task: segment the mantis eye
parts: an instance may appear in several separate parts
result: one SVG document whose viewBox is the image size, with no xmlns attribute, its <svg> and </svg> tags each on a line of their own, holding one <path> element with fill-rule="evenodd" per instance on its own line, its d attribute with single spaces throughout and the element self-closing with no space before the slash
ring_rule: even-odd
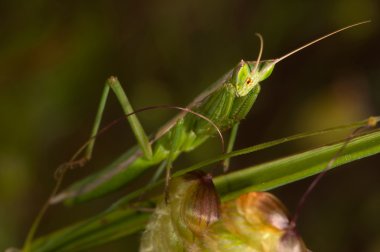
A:
<svg viewBox="0 0 380 252">
<path fill-rule="evenodd" d="M 247 78 L 246 83 L 246 85 L 249 85 L 253 82 L 251 78 L 249 78 L 251 77 Z"/>
</svg>

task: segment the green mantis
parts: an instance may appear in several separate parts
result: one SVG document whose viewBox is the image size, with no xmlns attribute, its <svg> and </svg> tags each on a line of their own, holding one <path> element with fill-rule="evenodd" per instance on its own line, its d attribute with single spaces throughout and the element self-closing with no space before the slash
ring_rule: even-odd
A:
<svg viewBox="0 0 380 252">
<path fill-rule="evenodd" d="M 258 35 L 261 42 L 260 52 L 257 60 L 253 62 L 241 61 L 218 82 L 195 99 L 186 109 L 194 111 L 193 115 L 187 111 L 181 113 L 166 124 L 151 138 L 147 137 L 132 108 L 118 80 L 113 77 L 107 80 L 100 103 L 89 143 L 84 156 L 78 163 L 82 164 L 91 158 L 91 155 L 108 94 L 110 89 L 114 91 L 125 113 L 128 117 L 129 122 L 139 145 L 130 149 L 106 169 L 99 172 L 76 183 L 51 199 L 50 203 L 57 203 L 63 201 L 71 203 L 85 201 L 100 196 L 117 189 L 136 178 L 149 168 L 165 161 L 168 172 L 172 162 L 183 152 L 187 152 L 196 148 L 214 134 L 218 128 L 222 131 L 236 126 L 247 115 L 254 103 L 260 91 L 260 83 L 270 76 L 276 64 L 293 54 L 319 41 L 349 28 L 369 22 L 363 21 L 343 28 L 328 34 L 290 52 L 279 58 L 272 60 L 261 61 L 263 47 L 262 38 Z M 200 114 L 208 120 L 194 114 Z"/>
</svg>

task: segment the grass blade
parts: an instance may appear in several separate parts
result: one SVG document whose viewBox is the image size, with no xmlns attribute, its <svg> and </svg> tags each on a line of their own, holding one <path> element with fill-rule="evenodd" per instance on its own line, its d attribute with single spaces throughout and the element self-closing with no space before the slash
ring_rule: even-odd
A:
<svg viewBox="0 0 380 252">
<path fill-rule="evenodd" d="M 223 200 L 227 200 L 249 191 L 263 191 L 284 185 L 303 178 L 316 174 L 325 168 L 327 163 L 343 143 L 337 143 L 331 145 L 318 148 L 272 161 L 262 164 L 250 167 L 215 178 L 214 182 Z M 65 228 L 52 234 L 42 237 L 33 243 L 33 251 L 39 252 L 58 251 L 79 251 L 117 239 L 131 234 L 143 229 L 146 222 L 150 214 L 124 207 L 118 207 L 107 211 L 99 215 L 74 225 Z M 371 133 L 357 137 L 350 142 L 339 158 L 335 161 L 334 168 L 375 154 L 380 153 L 380 131 L 376 131 Z"/>
<path fill-rule="evenodd" d="M 314 149 L 298 154 L 250 167 L 215 178 L 214 182 L 223 200 L 228 200 L 250 191 L 266 191 L 316 174 L 324 170 L 327 164 L 344 143 L 339 143 Z M 337 158 L 332 167 L 333 168 L 376 154 L 380 152 L 380 130 L 375 132 L 354 138 L 346 147 L 343 151 L 341 155 Z"/>
</svg>

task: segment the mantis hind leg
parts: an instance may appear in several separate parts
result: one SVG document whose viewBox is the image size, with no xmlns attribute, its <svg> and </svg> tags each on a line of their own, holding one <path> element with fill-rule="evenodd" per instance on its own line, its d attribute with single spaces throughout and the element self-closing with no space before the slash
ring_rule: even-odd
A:
<svg viewBox="0 0 380 252">
<path fill-rule="evenodd" d="M 136 115 L 133 113 L 133 109 L 120 83 L 116 77 L 110 77 L 106 82 L 103 90 L 94 122 L 89 141 L 73 156 L 75 157 L 83 151 L 84 151 L 84 156 L 77 160 L 74 158 L 69 162 L 68 166 L 82 166 L 86 162 L 91 159 L 95 143 L 96 138 L 99 132 L 100 125 L 108 97 L 109 92 L 110 88 L 115 94 L 125 114 L 128 115 L 127 119 L 130 125 L 140 147 L 145 156 L 150 159 L 152 156 L 152 150 L 147 135 L 144 130 Z"/>
<path fill-rule="evenodd" d="M 120 83 L 116 77 L 110 77 L 106 82 L 105 87 L 109 87 L 113 90 L 125 114 L 128 115 L 127 119 L 137 140 L 139 145 L 143 152 L 145 156 L 150 159 L 152 156 L 152 149 L 147 136 L 140 122 L 135 114 L 133 114 L 134 111 Z"/>
</svg>

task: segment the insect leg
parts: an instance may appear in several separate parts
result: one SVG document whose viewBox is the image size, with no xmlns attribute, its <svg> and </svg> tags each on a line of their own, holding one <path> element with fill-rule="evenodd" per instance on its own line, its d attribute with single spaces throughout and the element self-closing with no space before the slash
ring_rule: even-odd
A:
<svg viewBox="0 0 380 252">
<path fill-rule="evenodd" d="M 230 153 L 233 149 L 235 142 L 239 126 L 239 123 L 235 123 L 237 124 L 234 124 L 230 132 L 229 140 L 228 143 L 226 153 Z M 228 171 L 230 163 L 230 158 L 228 158 L 223 161 L 223 171 L 226 172 Z"/>
<path fill-rule="evenodd" d="M 184 129 L 184 122 L 182 119 L 178 121 L 174 127 L 174 130 L 172 131 L 170 148 L 168 157 L 166 162 L 166 166 L 165 187 L 165 201 L 168 202 L 168 195 L 169 197 L 168 190 L 169 184 L 171 177 L 171 172 L 172 164 L 178 154 L 178 150 L 182 141 L 181 140 L 182 133 Z"/>
<path fill-rule="evenodd" d="M 147 136 L 136 115 L 132 113 L 133 109 L 120 83 L 116 77 L 110 77 L 106 82 L 101 98 L 95 120 L 92 130 L 90 138 L 91 140 L 86 148 L 85 157 L 86 159 L 90 159 L 92 154 L 93 148 L 95 143 L 95 139 L 98 132 L 101 121 L 110 87 L 115 94 L 125 114 L 131 114 L 127 119 L 137 140 L 139 145 L 144 153 L 145 157 L 150 158 L 152 157 L 152 150 Z"/>
</svg>

